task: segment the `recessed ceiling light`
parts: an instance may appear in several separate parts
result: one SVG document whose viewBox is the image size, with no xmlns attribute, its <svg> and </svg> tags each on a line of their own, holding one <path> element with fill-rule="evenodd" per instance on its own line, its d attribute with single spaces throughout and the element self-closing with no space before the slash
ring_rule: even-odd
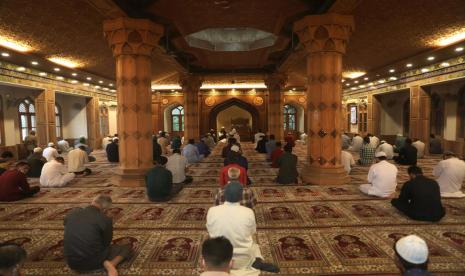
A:
<svg viewBox="0 0 465 276">
<path fill-rule="evenodd" d="M 375 83 L 371 82 L 367 84 L 370 86 L 373 86 L 374 84 Z"/>
<path fill-rule="evenodd" d="M 104 87 L 103 90 L 108 91 L 109 89 L 110 88 Z"/>
<path fill-rule="evenodd" d="M 445 46 L 450 45 L 454 43 L 462 40 L 465 39 L 465 28 L 461 28 L 463 29 L 456 31 L 453 33 L 439 39 L 436 43 L 439 46 Z"/>
<path fill-rule="evenodd" d="M 36 61 L 32 61 L 31 64 L 33 65 L 37 65 L 40 64 Z"/>
<path fill-rule="evenodd" d="M 442 67 L 446 67 L 450 66 L 450 63 L 446 62 L 444 62 L 439 65 Z"/>
<path fill-rule="evenodd" d="M 395 71 L 395 69 L 390 69 L 389 71 L 390 73 L 394 73 Z"/>
<path fill-rule="evenodd" d="M 73 76 L 77 76 L 79 74 L 75 73 L 70 74 Z"/>
<path fill-rule="evenodd" d="M 5 57 L 9 57 L 10 55 L 10 54 L 6 52 L 2 52 L 1 55 L 1 56 Z"/>
<path fill-rule="evenodd" d="M 113 84 L 111 83 L 108 85 L 111 87 L 113 87 Z"/>
<path fill-rule="evenodd" d="M 72 79 L 71 83 L 75 84 L 79 82 L 77 80 L 73 80 Z"/>
<path fill-rule="evenodd" d="M 346 86 L 350 86 L 350 83 L 346 83 Z"/>
<path fill-rule="evenodd" d="M 113 92 L 116 92 L 116 90 L 114 89 L 110 90 Z"/>
<path fill-rule="evenodd" d="M 94 87 L 97 88 L 97 89 L 101 87 L 97 85 Z"/>
<path fill-rule="evenodd" d="M 352 87 L 351 90 L 356 90 L 358 88 Z"/>
<path fill-rule="evenodd" d="M 378 82 L 382 84 L 383 83 L 385 83 L 385 80 L 379 80 Z"/>
<path fill-rule="evenodd" d="M 395 77 L 391 77 L 388 79 L 393 80 L 397 80 L 397 78 Z"/>
<path fill-rule="evenodd" d="M 91 84 L 87 83 L 83 83 L 84 86 L 89 86 Z"/>
<path fill-rule="evenodd" d="M 422 68 L 421 71 L 422 72 L 424 73 L 429 71 L 429 69 L 427 68 Z"/>
<path fill-rule="evenodd" d="M 343 83 L 346 81 L 343 79 L 340 81 Z"/>
<path fill-rule="evenodd" d="M 293 91 L 297 90 L 295 89 L 297 88 L 292 88 Z"/>
<path fill-rule="evenodd" d="M 366 72 L 362 71 L 346 71 L 348 72 L 343 72 L 342 75 L 344 78 L 348 78 L 353 79 L 357 78 L 366 74 Z"/>
<path fill-rule="evenodd" d="M 17 71 L 21 71 L 21 72 L 26 70 L 26 68 L 24 67 L 17 67 L 16 69 Z"/>
<path fill-rule="evenodd" d="M 409 68 L 413 66 L 413 64 L 412 63 L 408 63 L 407 65 L 406 63 L 406 67 L 410 67 Z"/>
<path fill-rule="evenodd" d="M 40 72 L 39 75 L 41 76 L 45 76 L 48 74 L 44 72 Z"/>
<path fill-rule="evenodd" d="M 98 82 L 101 84 L 104 82 L 101 80 Z"/>
<path fill-rule="evenodd" d="M 455 48 L 456 53 L 457 52 L 459 52 L 463 51 L 464 48 L 462 47 L 459 47 Z"/>
<path fill-rule="evenodd" d="M 61 80 L 65 79 L 61 76 L 57 76 L 56 79 Z"/>
<path fill-rule="evenodd" d="M 58 71 L 56 72 L 60 71 L 60 68 L 54 68 L 54 71 Z"/>
<path fill-rule="evenodd" d="M 354 81 L 355 85 L 356 84 L 360 81 Z"/>
<path fill-rule="evenodd" d="M 92 80 L 92 78 L 90 77 L 86 77 L 87 80 Z"/>
<path fill-rule="evenodd" d="M 365 88 L 367 86 L 363 85 L 359 85 L 360 88 Z"/>
<path fill-rule="evenodd" d="M 368 80 L 370 78 L 366 77 L 365 76 L 364 80 Z"/>
<path fill-rule="evenodd" d="M 431 56 L 426 59 L 430 61 L 431 61 L 435 59 L 435 57 L 433 56 Z"/>
<path fill-rule="evenodd" d="M 77 62 L 68 58 L 58 57 L 51 57 L 47 59 L 54 63 L 70 68 L 75 68 L 79 66 L 80 64 Z"/>
</svg>

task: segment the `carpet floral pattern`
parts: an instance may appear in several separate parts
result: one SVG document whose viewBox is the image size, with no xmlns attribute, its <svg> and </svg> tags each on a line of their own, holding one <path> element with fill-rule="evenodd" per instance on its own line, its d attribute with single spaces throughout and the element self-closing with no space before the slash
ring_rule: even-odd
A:
<svg viewBox="0 0 465 276">
<path fill-rule="evenodd" d="M 404 235 L 417 234 L 426 240 L 430 249 L 430 270 L 439 275 L 465 275 L 465 199 L 449 199 L 443 201 L 448 213 L 440 223 L 413 222 L 392 208 L 389 201 L 366 196 L 358 192 L 358 185 L 366 182 L 368 167 L 355 167 L 351 172 L 351 184 L 339 186 L 315 186 L 295 185 L 279 186 L 273 182 L 278 170 L 269 167 L 264 156 L 254 152 L 251 144 L 244 144 L 244 152 L 249 160 L 249 173 L 258 202 L 255 209 L 258 230 L 257 239 L 265 258 L 278 264 L 281 269 L 280 275 L 399 275 L 393 260 L 393 243 Z M 24 266 L 24 275 L 75 275 L 64 263 L 63 248 L 63 220 L 68 211 L 77 206 L 86 206 L 95 195 L 106 194 L 113 196 L 114 204 L 106 213 L 114 219 L 114 243 L 130 243 L 137 254 L 121 266 L 121 275 L 198 275 L 201 271 L 199 265 L 201 243 L 208 237 L 205 227 L 207 209 L 212 206 L 217 188 L 219 170 L 223 167 L 218 146 L 211 156 L 200 163 L 190 166 L 189 173 L 194 176 L 194 182 L 181 191 L 179 195 L 170 202 L 155 204 L 147 200 L 144 188 L 124 188 L 115 186 L 110 179 L 118 165 L 107 163 L 103 152 L 96 152 L 97 161 L 91 165 L 95 173 L 88 177 L 75 179 L 66 188 L 43 189 L 38 196 L 20 202 L 0 204 L 0 241 L 14 242 L 23 246 L 29 253 L 28 260 Z M 439 161 L 438 157 L 429 156 L 419 162 L 427 175 L 431 176 L 432 168 Z M 305 148 L 299 144 L 294 152 L 299 156 L 299 170 L 304 166 Z M 399 185 L 407 180 L 406 167 L 399 166 Z M 31 179 L 30 183 L 38 183 L 38 179 Z M 105 275 L 102 273 L 95 273 L 91 275 Z"/>
</svg>

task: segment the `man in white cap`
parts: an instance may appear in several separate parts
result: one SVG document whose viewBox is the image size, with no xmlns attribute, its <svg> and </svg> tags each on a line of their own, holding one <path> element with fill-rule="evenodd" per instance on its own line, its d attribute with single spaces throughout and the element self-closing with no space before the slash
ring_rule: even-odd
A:
<svg viewBox="0 0 465 276">
<path fill-rule="evenodd" d="M 367 135 L 370 139 L 370 145 L 371 143 L 372 147 L 377 148 L 379 144 L 380 141 L 379 138 L 374 135 L 370 134 L 367 134 Z"/>
<path fill-rule="evenodd" d="M 424 143 L 417 138 L 415 138 L 413 144 L 412 142 L 412 146 L 416 148 L 417 150 L 417 158 L 423 158 L 425 153 L 425 143 Z"/>
<path fill-rule="evenodd" d="M 386 153 L 382 152 L 379 152 L 375 154 L 378 163 L 371 165 L 368 175 L 368 182 L 371 184 L 363 184 L 359 186 L 360 191 L 366 194 L 379 197 L 386 198 L 390 197 L 395 191 L 397 184 L 396 180 L 398 171 L 396 166 L 386 161 Z"/>
<path fill-rule="evenodd" d="M 67 184 L 74 179 L 75 175 L 74 173 L 68 173 L 68 168 L 63 164 L 65 163 L 63 157 L 56 157 L 55 159 L 48 162 L 44 165 L 40 177 L 40 183 L 41 187 L 63 187 Z"/>
<path fill-rule="evenodd" d="M 386 156 L 388 160 L 389 160 L 393 159 L 394 155 L 394 149 L 392 145 L 388 143 L 384 140 L 383 139 L 380 143 L 380 144 L 376 150 L 376 152 L 381 152 L 381 151 L 386 153 Z"/>
<path fill-rule="evenodd" d="M 402 275 L 407 276 L 427 276 L 431 275 L 427 270 L 429 250 L 427 245 L 425 241 L 421 238 L 415 235 L 408 235 L 398 240 L 395 245 L 394 248 L 396 259 L 396 264 L 401 271 Z"/>
<path fill-rule="evenodd" d="M 45 149 L 44 149 L 42 154 L 43 156 L 47 161 L 48 162 L 55 159 L 55 158 L 59 156 L 59 154 L 56 148 L 54 143 L 53 142 L 49 142 L 51 143 L 48 143 L 48 147 Z"/>
<path fill-rule="evenodd" d="M 445 197 L 458 198 L 465 197 L 465 194 L 461 190 L 465 177 L 465 162 L 457 158 L 455 154 L 451 152 L 445 152 L 443 156 L 443 160 L 438 163 L 433 170 L 433 174 L 437 179 L 440 189 L 441 197 Z"/>
<path fill-rule="evenodd" d="M 113 139 L 108 135 L 102 139 L 102 149 L 105 150 L 106 150 L 106 147 L 109 146 L 107 145 L 111 143 Z"/>
</svg>

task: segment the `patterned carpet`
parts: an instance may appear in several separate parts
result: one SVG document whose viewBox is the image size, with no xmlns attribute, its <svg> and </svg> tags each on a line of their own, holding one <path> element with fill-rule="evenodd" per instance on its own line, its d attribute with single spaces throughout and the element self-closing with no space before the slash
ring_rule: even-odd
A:
<svg viewBox="0 0 465 276">
<path fill-rule="evenodd" d="M 250 163 L 249 170 L 258 202 L 256 213 L 258 229 L 257 239 L 265 258 L 281 266 L 281 275 L 397 275 L 398 271 L 393 261 L 393 243 L 404 235 L 415 233 L 426 239 L 430 249 L 430 270 L 439 275 L 465 275 L 465 199 L 444 200 L 448 215 L 439 223 L 426 223 L 413 221 L 403 216 L 391 207 L 389 201 L 365 196 L 358 191 L 358 184 L 365 183 L 368 167 L 353 168 L 351 184 L 342 186 L 305 186 L 299 185 L 279 186 L 272 182 L 277 172 L 264 161 L 264 156 L 255 153 L 249 143 L 242 146 Z M 73 207 L 86 205 L 96 194 L 103 193 L 111 195 L 115 203 L 108 213 L 115 221 L 114 243 L 131 243 L 137 254 L 122 266 L 121 275 L 199 275 L 199 254 L 202 241 L 207 238 L 205 219 L 207 211 L 212 204 L 222 160 L 219 156 L 220 148 L 216 148 L 211 157 L 190 167 L 190 174 L 194 176 L 194 182 L 188 186 L 171 202 L 160 204 L 151 203 L 146 198 L 144 188 L 122 188 L 113 186 L 109 180 L 116 166 L 107 162 L 102 152 L 96 152 L 97 161 L 91 165 L 95 173 L 89 177 L 76 179 L 67 188 L 44 189 L 39 196 L 20 202 L 0 205 L 0 240 L 17 242 L 25 247 L 30 255 L 24 267 L 25 275 L 75 275 L 64 263 L 62 245 L 64 216 Z M 419 162 L 426 174 L 431 175 L 433 165 L 437 163 L 439 157 L 429 157 Z M 399 167 L 399 184 L 407 180 L 406 167 Z M 305 151 L 304 146 L 297 146 L 295 152 L 304 161 Z M 37 179 L 31 179 L 31 183 L 37 183 Z"/>
</svg>

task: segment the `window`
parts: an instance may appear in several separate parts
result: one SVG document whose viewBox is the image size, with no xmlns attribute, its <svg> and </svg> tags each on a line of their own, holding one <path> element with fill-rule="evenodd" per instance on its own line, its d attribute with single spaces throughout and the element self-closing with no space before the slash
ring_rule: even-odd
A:
<svg viewBox="0 0 465 276">
<path fill-rule="evenodd" d="M 35 107 L 31 99 L 24 99 L 19 105 L 18 109 L 19 113 L 20 132 L 21 136 L 21 140 L 25 140 L 23 139 L 28 135 L 30 131 L 35 131 L 36 129 L 36 122 Z"/>
<path fill-rule="evenodd" d="M 361 104 L 358 109 L 359 111 L 359 125 L 358 123 L 359 129 L 359 133 L 366 133 L 367 131 L 367 123 L 368 119 L 367 114 L 367 105 L 365 104 Z"/>
<path fill-rule="evenodd" d="M 62 118 L 61 107 L 57 104 L 55 104 L 55 116 L 56 132 L 56 136 L 57 138 L 61 138 L 63 137 L 62 126 Z"/>
<path fill-rule="evenodd" d="M 172 131 L 175 132 L 180 131 L 184 131 L 184 110 L 182 106 L 178 106 L 174 108 L 173 108 L 171 112 Z"/>
<path fill-rule="evenodd" d="M 290 105 L 284 105 L 284 130 L 287 131 L 295 131 L 296 129 L 296 124 L 297 112 L 296 108 Z"/>
</svg>

